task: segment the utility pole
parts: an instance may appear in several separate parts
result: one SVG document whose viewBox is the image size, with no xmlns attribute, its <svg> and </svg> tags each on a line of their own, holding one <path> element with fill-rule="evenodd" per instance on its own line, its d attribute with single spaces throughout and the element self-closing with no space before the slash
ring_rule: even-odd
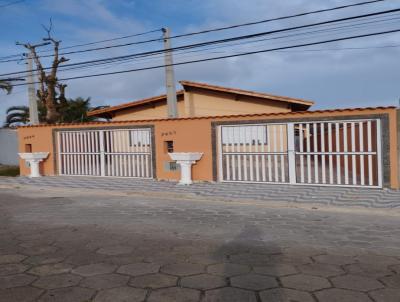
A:
<svg viewBox="0 0 400 302">
<path fill-rule="evenodd" d="M 37 100 L 35 94 L 36 89 L 35 88 L 34 78 L 33 67 L 33 61 L 32 54 L 28 52 L 27 57 L 27 72 L 28 86 L 29 108 L 29 115 L 30 123 L 31 125 L 35 125 L 39 124 L 39 118 L 38 113 Z"/>
<path fill-rule="evenodd" d="M 178 118 L 177 104 L 177 100 L 175 82 L 174 70 L 173 63 L 173 59 L 171 49 L 170 32 L 169 28 L 162 28 L 163 33 L 164 45 L 165 54 L 164 56 L 165 64 L 166 84 L 167 96 L 168 118 Z"/>
</svg>

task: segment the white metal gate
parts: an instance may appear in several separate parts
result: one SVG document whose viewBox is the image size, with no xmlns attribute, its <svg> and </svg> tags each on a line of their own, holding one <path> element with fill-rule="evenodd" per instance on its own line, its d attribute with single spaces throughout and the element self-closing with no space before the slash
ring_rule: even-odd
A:
<svg viewBox="0 0 400 302">
<path fill-rule="evenodd" d="M 58 170 L 60 175 L 76 175 L 99 176 L 129 177 L 148 178 L 153 178 L 152 156 L 151 129 L 145 128 L 136 129 L 89 130 L 59 131 L 57 135 L 58 141 Z"/>
<path fill-rule="evenodd" d="M 320 121 L 285 123 L 271 123 L 248 125 L 228 125 L 219 127 L 219 180 L 231 182 L 256 182 L 302 184 L 325 185 L 382 187 L 381 148 L 381 127 L 379 119 L 364 119 L 362 120 L 328 121 Z"/>
</svg>

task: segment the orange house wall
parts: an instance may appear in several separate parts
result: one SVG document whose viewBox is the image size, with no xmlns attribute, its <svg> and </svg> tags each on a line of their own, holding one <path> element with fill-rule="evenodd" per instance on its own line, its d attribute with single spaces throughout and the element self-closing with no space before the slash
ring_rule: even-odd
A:
<svg viewBox="0 0 400 302">
<path fill-rule="evenodd" d="M 42 163 L 42 173 L 45 175 L 56 175 L 56 168 L 54 164 L 53 143 L 53 128 L 60 128 L 68 129 L 73 128 L 85 128 L 129 126 L 140 125 L 154 125 L 155 138 L 156 166 L 156 179 L 175 180 L 179 179 L 179 171 L 164 171 L 164 161 L 170 161 L 169 155 L 164 152 L 164 141 L 169 140 L 174 140 L 174 151 L 179 152 L 204 152 L 203 158 L 197 164 L 193 166 L 193 180 L 213 181 L 213 166 L 211 132 L 212 122 L 219 121 L 268 120 L 302 118 L 312 118 L 316 120 L 323 117 L 343 117 L 356 115 L 389 114 L 390 164 L 390 179 L 392 188 L 399 188 L 398 168 L 399 170 L 397 142 L 398 141 L 397 132 L 397 120 L 396 109 L 384 109 L 357 110 L 326 112 L 309 112 L 285 114 L 246 116 L 234 116 L 170 120 L 155 120 L 93 124 L 82 124 L 55 126 L 22 127 L 18 129 L 19 139 L 19 148 L 20 152 L 24 152 L 25 148 L 25 144 L 32 144 L 33 153 L 38 151 L 50 152 L 49 158 Z M 21 175 L 29 175 L 29 170 L 21 160 L 20 164 L 21 170 Z"/>
</svg>

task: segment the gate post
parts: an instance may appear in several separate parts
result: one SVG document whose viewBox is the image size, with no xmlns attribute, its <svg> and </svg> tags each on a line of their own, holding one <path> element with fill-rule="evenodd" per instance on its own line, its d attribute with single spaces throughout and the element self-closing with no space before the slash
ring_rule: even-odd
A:
<svg viewBox="0 0 400 302">
<path fill-rule="evenodd" d="M 99 132 L 100 138 L 99 136 L 100 150 L 100 170 L 101 176 L 105 176 L 105 156 L 104 139 L 104 130 L 100 130 Z"/>
<path fill-rule="evenodd" d="M 296 184 L 296 168 L 295 147 L 295 138 L 294 123 L 288 123 L 287 126 L 287 131 L 288 151 L 288 158 L 289 178 L 289 183 L 292 184 Z"/>
</svg>

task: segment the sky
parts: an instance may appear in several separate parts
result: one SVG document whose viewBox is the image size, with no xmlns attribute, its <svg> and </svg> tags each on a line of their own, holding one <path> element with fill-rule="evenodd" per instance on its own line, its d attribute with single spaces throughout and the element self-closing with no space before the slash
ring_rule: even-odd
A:
<svg viewBox="0 0 400 302">
<path fill-rule="evenodd" d="M 162 27 L 169 27 L 173 35 L 272 18 L 347 4 L 362 2 L 362 0 L 249 0 L 245 1 L 233 0 L 73 0 L 56 1 L 52 0 L 26 0 L 9 6 L 1 7 L 13 0 L 0 0 L 0 25 L 3 29 L 0 38 L 0 57 L 22 53 L 25 49 L 15 45 L 15 41 L 37 43 L 46 35 L 42 25 L 48 25 L 51 17 L 53 25 L 53 37 L 62 40 L 61 47 L 91 42 L 155 30 L 157 31 L 143 36 L 77 48 L 69 49 L 73 50 L 160 38 Z M 326 44 L 299 49 L 264 53 L 215 61 L 175 66 L 175 76 L 179 90 L 178 80 L 196 81 L 310 100 L 316 102 L 312 109 L 323 109 L 377 106 L 398 106 L 400 96 L 400 33 Z M 67 81 L 67 98 L 90 97 L 93 106 L 118 104 L 165 93 L 165 81 L 163 68 L 123 74 Z M 185 52 L 174 54 L 174 61 L 178 62 L 209 57 L 315 41 L 356 34 L 400 28 L 400 13 L 385 16 L 385 22 L 366 24 L 346 32 L 338 30 L 331 32 L 322 31 L 314 36 L 297 36 L 274 40 L 254 41 L 250 43 L 230 44 L 215 49 L 211 47 L 195 52 Z M 349 9 L 245 27 L 209 34 L 171 40 L 173 47 L 210 40 L 254 33 L 400 7 L 400 0 L 387 0 L 382 2 Z M 164 46 L 160 40 L 155 42 L 77 54 L 66 55 L 71 63 L 160 49 Z M 120 62 L 88 69 L 78 69 L 59 72 L 59 78 L 130 69 L 158 65 L 163 63 L 162 55 L 158 57 Z M 17 86 L 9 96 L 0 91 L 0 124 L 4 121 L 6 109 L 11 106 L 28 104 L 27 86 Z M 0 74 L 26 70 L 24 62 L 0 63 Z M 51 62 L 43 59 L 44 66 Z"/>
</svg>

